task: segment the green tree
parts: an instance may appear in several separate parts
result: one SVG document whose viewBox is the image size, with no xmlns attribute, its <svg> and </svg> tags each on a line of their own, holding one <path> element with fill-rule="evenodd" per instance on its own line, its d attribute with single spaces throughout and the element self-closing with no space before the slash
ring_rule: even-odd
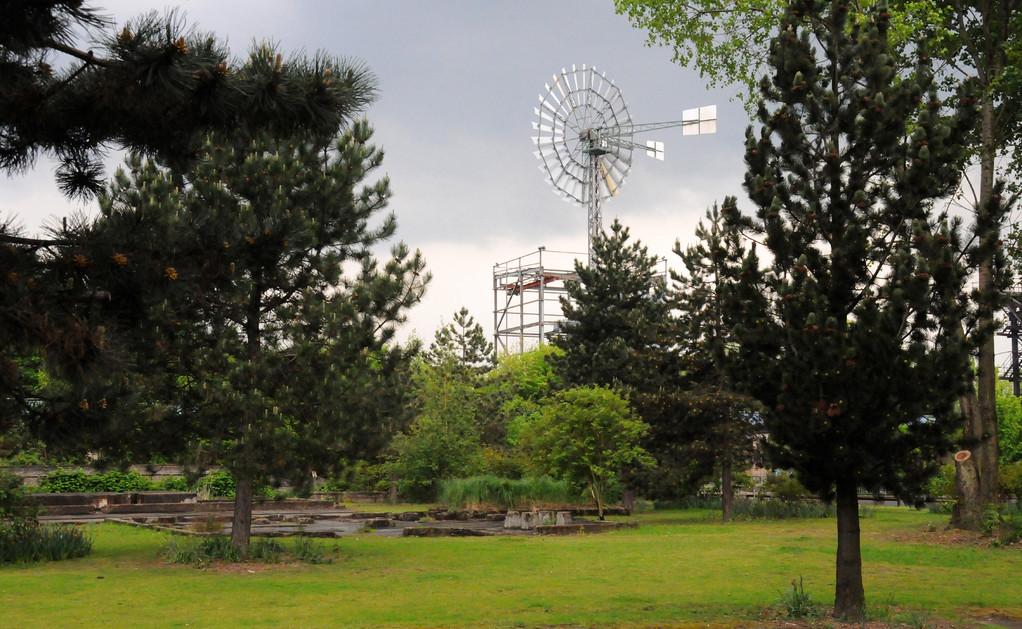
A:
<svg viewBox="0 0 1022 629">
<path fill-rule="evenodd" d="M 471 476 L 478 472 L 481 462 L 480 433 L 477 416 L 480 395 L 472 378 L 449 356 L 446 361 L 438 365 L 432 365 L 423 360 L 417 361 L 413 378 L 415 417 L 409 428 L 395 437 L 391 447 L 394 453 L 393 469 L 401 493 L 407 497 L 426 501 L 435 499 L 440 481 Z"/>
<path fill-rule="evenodd" d="M 998 428 L 1000 439 L 1000 465 L 1022 462 L 1022 399 L 1013 395 L 1010 384 L 1002 381 L 998 383 L 997 392 L 997 404 Z"/>
<path fill-rule="evenodd" d="M 135 19 L 118 31 L 112 22 L 82 0 L 25 1 L 5 0 L 0 6 L 0 171 L 17 172 L 30 166 L 39 152 L 51 154 L 60 161 L 56 180 L 67 194 L 96 194 L 102 189 L 102 155 L 108 145 L 159 155 L 164 162 L 191 159 L 201 146 L 207 132 L 239 128 L 250 135 L 259 129 L 286 136 L 300 129 L 328 134 L 374 99 L 375 85 L 372 75 L 359 65 L 320 55 L 310 59 L 285 55 L 261 44 L 243 65 L 230 58 L 224 43 L 211 34 L 194 31 L 173 11 L 162 17 L 153 12 Z M 97 49 L 84 49 L 84 42 L 95 42 Z"/>
<path fill-rule="evenodd" d="M 980 113 L 968 143 L 979 166 L 979 185 L 973 189 L 977 225 L 987 225 L 986 231 L 975 234 L 986 244 L 980 250 L 991 253 L 999 239 L 999 224 L 992 224 L 985 212 L 1001 203 L 995 182 L 999 174 L 1014 173 L 1016 188 L 1022 167 L 1022 11 L 1020 0 L 986 0 L 966 2 L 959 0 L 872 0 L 847 3 L 852 24 L 867 19 L 869 7 L 876 6 L 890 15 L 889 40 L 902 72 L 911 73 L 915 68 L 915 50 L 924 45 L 927 53 L 942 61 L 940 68 L 944 89 L 954 91 L 955 85 L 970 81 L 979 86 L 977 104 Z M 756 106 L 759 78 L 766 73 L 769 34 L 776 31 L 784 3 L 777 0 L 745 0 L 724 4 L 711 0 L 670 4 L 653 0 L 616 0 L 617 12 L 627 14 L 635 26 L 649 30 L 650 41 L 674 48 L 676 62 L 695 65 L 712 83 L 743 83 L 747 89 L 743 98 L 750 111 Z M 995 259 L 991 256 L 977 261 L 979 290 L 975 292 L 979 334 L 987 338 L 978 351 L 976 385 L 960 401 L 966 416 L 963 446 L 975 451 L 970 464 L 977 467 L 976 495 L 964 497 L 965 487 L 958 487 L 959 505 L 972 505 L 971 509 L 956 511 L 952 524 L 970 529 L 980 527 L 982 505 L 996 502 L 998 447 L 995 395 L 996 370 L 993 338 L 987 334 L 1001 299 Z M 1022 242 L 1022 232 L 1015 228 L 1008 240 Z M 811 12 L 800 17 L 803 21 L 816 19 Z M 1003 167 L 998 168 L 997 156 L 1006 156 Z"/>
<path fill-rule="evenodd" d="M 641 487 L 652 497 L 675 497 L 686 494 L 692 483 L 706 475 L 690 448 L 690 427 L 683 422 L 680 375 L 681 367 L 671 329 L 670 307 L 665 280 L 657 276 L 657 259 L 638 241 L 632 242 L 628 228 L 615 221 L 609 231 L 594 240 L 590 266 L 576 261 L 575 270 L 579 279 L 567 283 L 568 298 L 561 303 L 565 320 L 553 344 L 564 353 L 550 357 L 556 371 L 566 387 L 597 386 L 612 388 L 628 398 L 632 408 L 651 427 L 642 444 L 658 461 L 658 467 L 637 469 L 627 483 L 636 488 Z"/>
<path fill-rule="evenodd" d="M 803 485 L 824 499 L 836 499 L 838 524 L 835 617 L 860 620 L 864 613 L 857 492 L 893 491 L 906 500 L 917 501 L 960 420 L 955 401 L 968 387 L 973 340 L 962 335 L 962 322 L 970 317 L 964 286 L 968 273 L 958 256 L 962 246 L 957 229 L 932 209 L 933 201 L 953 192 L 961 171 L 966 134 L 973 121 L 971 100 L 959 98 L 960 110 L 948 120 L 923 56 L 911 80 L 900 80 L 887 43 L 888 13 L 882 8 L 853 26 L 848 24 L 847 5 L 792 1 L 771 46 L 772 79 L 762 82 L 761 133 L 747 132 L 745 188 L 756 206 L 757 228 L 773 259 L 763 276 L 758 299 L 748 287 L 735 305 L 744 310 L 737 330 L 744 384 L 762 403 L 768 453 L 776 467 L 794 469 Z M 985 216 L 996 226 L 1004 207 L 993 207 Z M 991 252 L 970 251 L 971 261 Z M 748 274 L 745 284 L 754 285 L 758 274 Z"/>
<path fill-rule="evenodd" d="M 131 161 L 131 175 L 120 171 L 110 192 L 101 199 L 103 215 L 94 228 L 94 240 L 111 246 L 154 231 L 156 224 L 167 228 L 161 239 L 139 243 L 138 261 L 153 283 L 173 285 L 153 307 L 161 325 L 146 329 L 162 359 L 180 375 L 176 402 L 196 419 L 194 427 L 210 459 L 223 463 L 237 484 L 232 540 L 239 548 L 248 548 L 255 481 L 286 479 L 295 484 L 309 483 L 313 469 L 324 469 L 341 458 L 365 458 L 382 445 L 403 402 L 399 385 L 407 355 L 392 339 L 405 310 L 420 300 L 426 279 L 421 258 L 399 243 L 388 260 L 380 264 L 371 251 L 394 234 L 394 215 L 380 217 L 390 195 L 388 179 L 362 184 L 381 165 L 382 153 L 370 143 L 372 130 L 366 121 L 356 121 L 337 139 L 307 134 L 281 141 L 263 133 L 257 137 L 215 136 L 203 147 L 202 158 L 186 171 L 167 171 L 150 162 Z M 131 265 L 134 253 L 122 254 L 125 268 Z M 112 307 L 124 306 L 112 296 Z"/>
<path fill-rule="evenodd" d="M 767 66 L 770 38 L 779 25 L 779 18 L 785 6 L 784 0 L 736 0 L 724 3 L 714 0 L 697 0 L 683 3 L 663 2 L 659 0 L 615 0 L 616 11 L 627 16 L 634 27 L 648 31 L 648 43 L 672 48 L 674 61 L 685 66 L 694 66 L 711 85 L 732 85 L 737 82 L 744 86 L 743 99 L 750 105 L 756 102 L 759 96 L 759 80 Z"/>
<path fill-rule="evenodd" d="M 284 136 L 300 131 L 331 134 L 376 97 L 376 77 L 361 64 L 319 54 L 311 58 L 284 54 L 269 45 L 255 46 L 246 58 L 234 59 L 216 36 L 192 31 L 175 14 L 142 16 L 119 30 L 82 0 L 0 1 L 0 171 L 13 175 L 31 167 L 41 153 L 58 159 L 57 182 L 66 193 L 88 195 L 101 189 L 103 151 L 115 147 L 144 152 L 181 171 L 196 157 L 209 131 L 230 131 L 253 137 L 261 130 Z M 167 443 L 186 433 L 170 421 L 142 426 L 130 418 L 140 413 L 124 413 L 117 429 L 109 417 L 134 395 L 134 405 L 152 409 L 160 404 L 139 398 L 133 355 L 142 344 L 125 345 L 142 329 L 155 328 L 155 313 L 142 307 L 161 302 L 160 290 L 181 288 L 163 277 L 163 266 L 144 278 L 135 232 L 116 243 L 97 241 L 81 217 L 67 217 L 65 224 L 42 238 L 30 238 L 10 221 L 0 223 L 0 263 L 6 271 L 0 290 L 0 433 L 7 428 L 11 418 L 22 417 L 53 445 L 74 443 L 77 427 L 91 423 L 111 428 L 104 438 L 109 448 L 147 432 L 152 443 Z M 18 365 L 25 359 L 41 360 L 49 378 L 45 391 Z M 166 417 L 175 416 L 173 404 L 158 411 Z M 172 190 L 183 182 L 164 182 L 161 189 Z M 84 49 L 84 42 L 95 42 L 96 49 Z"/>
<path fill-rule="evenodd" d="M 979 185 L 974 197 L 977 224 L 991 227 L 976 234 L 987 246 L 981 248 L 982 255 L 976 262 L 978 273 L 977 301 L 979 334 L 987 339 L 978 348 L 976 386 L 963 397 L 962 407 L 965 412 L 964 445 L 974 451 L 968 465 L 975 465 L 977 484 L 973 493 L 963 484 L 956 484 L 957 507 L 952 518 L 952 525 L 978 530 L 982 525 L 982 509 L 998 501 L 998 424 L 996 410 L 996 370 L 994 341 L 990 330 L 995 324 L 995 315 L 1002 302 L 1003 283 L 998 279 L 998 263 L 992 244 L 1000 240 L 1000 222 L 994 222 L 988 213 L 997 212 L 1004 202 L 1001 198 L 1004 188 L 997 184 L 999 155 L 1007 154 L 1009 166 L 1017 175 L 1022 172 L 1022 144 L 1018 143 L 1022 128 L 1022 98 L 1016 88 L 1022 71 L 1022 56 L 1016 55 L 1022 43 L 1022 3 L 1017 0 L 986 0 L 964 3 L 958 0 L 932 0 L 923 20 L 916 23 L 917 30 L 924 34 L 933 54 L 945 61 L 952 80 L 965 78 L 977 84 L 979 116 L 971 138 L 972 149 L 979 164 Z M 969 477 L 956 457 L 959 480 Z"/>
<path fill-rule="evenodd" d="M 674 252 L 683 262 L 684 272 L 672 272 L 674 283 L 672 298 L 678 312 L 676 337 L 685 365 L 685 389 L 681 408 L 693 430 L 691 448 L 696 456 L 710 457 L 720 469 L 722 520 L 731 520 L 734 496 L 733 477 L 734 466 L 750 461 L 757 429 L 755 403 L 742 395 L 729 376 L 733 369 L 735 340 L 728 303 L 732 287 L 739 283 L 747 254 L 739 222 L 725 220 L 725 216 L 715 204 L 696 228 L 697 243 L 684 249 L 676 242 Z M 724 200 L 724 209 L 733 216 L 737 199 L 730 197 Z"/>
<path fill-rule="evenodd" d="M 603 521 L 608 488 L 617 481 L 626 466 L 652 465 L 654 461 L 638 444 L 649 427 L 633 415 L 626 400 L 612 390 L 601 387 L 581 387 L 558 392 L 543 407 L 541 416 L 526 427 L 522 437 L 535 456 L 553 476 L 586 488 L 598 507 L 599 517 Z"/>
<path fill-rule="evenodd" d="M 493 366 L 493 344 L 487 341 L 481 325 L 477 323 L 466 308 L 462 307 L 454 316 L 453 321 L 436 330 L 434 340 L 427 353 L 427 359 L 436 364 L 444 361 L 450 355 L 465 368 L 480 373 Z"/>
</svg>

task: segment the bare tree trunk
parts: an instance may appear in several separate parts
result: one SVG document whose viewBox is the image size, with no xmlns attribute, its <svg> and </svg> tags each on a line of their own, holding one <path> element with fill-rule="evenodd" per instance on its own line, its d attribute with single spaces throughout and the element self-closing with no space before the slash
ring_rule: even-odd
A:
<svg viewBox="0 0 1022 629">
<path fill-rule="evenodd" d="M 722 509 L 722 522 L 730 522 L 733 516 L 734 504 L 733 469 L 733 464 L 732 459 L 729 453 L 725 453 L 722 462 L 721 489 Z"/>
<path fill-rule="evenodd" d="M 243 555 L 247 555 L 251 536 L 251 529 L 253 498 L 253 479 L 250 477 L 242 479 L 236 479 L 236 492 L 232 524 L 231 539 L 232 543 Z"/>
<path fill-rule="evenodd" d="M 625 510 L 630 514 L 634 511 L 634 491 L 631 489 L 626 489 L 622 491 L 621 507 Z"/>
<path fill-rule="evenodd" d="M 955 488 L 956 506 L 951 521 L 952 527 L 978 531 L 982 522 L 981 512 L 985 505 L 996 504 L 998 500 L 998 435 L 996 409 L 996 372 L 994 339 L 991 334 L 979 348 L 977 359 L 977 378 L 975 396 L 962 400 L 962 410 L 966 417 L 964 437 L 972 451 L 967 470 L 956 457 L 956 481 Z M 989 94 L 984 94 L 980 104 L 981 113 L 980 130 L 980 183 L 977 207 L 977 223 L 984 224 L 983 213 L 988 212 L 994 186 L 996 143 L 994 135 L 994 104 Z M 979 261 L 978 276 L 979 300 L 979 327 L 991 327 L 994 321 L 993 264 L 992 257 L 988 256 Z M 962 479 L 962 474 L 974 474 L 975 478 Z M 980 238 L 989 238 L 989 234 L 980 234 Z"/>
<path fill-rule="evenodd" d="M 954 489 L 955 503 L 952 513 L 951 524 L 952 528 L 967 530 L 979 530 L 979 524 L 981 520 L 981 504 L 978 472 L 975 461 L 971 457 L 971 452 L 965 451 L 970 461 L 969 466 L 974 477 L 970 482 L 964 482 L 961 457 L 963 452 L 958 453 L 955 458 L 956 473 Z M 976 426 L 982 423 L 978 415 L 978 405 L 975 391 L 970 391 L 960 398 L 960 407 L 965 419 L 963 435 L 967 442 L 973 442 L 978 431 Z"/>
<path fill-rule="evenodd" d="M 974 459 L 969 451 L 963 450 L 955 455 L 956 476 L 955 481 L 955 487 L 957 498 L 952 514 L 952 525 L 956 528 L 971 530 L 980 530 L 982 523 L 982 504 L 980 500 L 980 476 Z"/>
<path fill-rule="evenodd" d="M 994 341 L 992 333 L 980 347 L 978 355 L 978 409 L 978 424 L 975 436 L 979 440 L 973 452 L 979 475 L 979 505 L 997 504 L 998 444 L 996 406 L 996 371 Z M 994 137 L 994 107 L 992 96 L 987 92 L 981 103 L 980 195 L 978 213 L 988 212 L 994 189 L 996 143 Z M 993 285 L 992 260 L 988 257 L 980 261 L 978 277 L 978 287 L 982 295 L 997 289 Z M 979 324 L 993 326 L 994 313 L 991 307 Z"/>
<path fill-rule="evenodd" d="M 834 618 L 845 621 L 862 621 L 864 617 L 864 591 L 862 581 L 862 570 L 857 489 L 855 481 L 837 483 L 836 509 L 838 533 L 837 548 Z"/>
</svg>

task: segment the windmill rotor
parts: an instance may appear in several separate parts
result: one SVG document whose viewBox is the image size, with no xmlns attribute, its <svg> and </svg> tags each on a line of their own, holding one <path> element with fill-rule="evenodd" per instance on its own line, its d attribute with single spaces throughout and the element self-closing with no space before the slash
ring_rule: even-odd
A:
<svg viewBox="0 0 1022 629">
<path fill-rule="evenodd" d="M 532 125 L 536 134 L 533 139 L 537 147 L 536 154 L 549 181 L 566 200 L 584 204 L 589 202 L 593 193 L 589 171 L 593 157 L 606 175 L 600 177 L 599 196 L 606 198 L 615 195 L 630 167 L 632 155 L 631 147 L 600 145 L 599 130 L 623 127 L 632 123 L 621 91 L 602 73 L 598 73 L 595 68 L 572 66 L 571 71 L 563 70 L 553 77 L 553 82 L 545 85 L 545 93 L 539 97 L 539 106 L 533 110 L 538 120 Z"/>
<path fill-rule="evenodd" d="M 533 110 L 537 120 L 533 121 L 535 152 L 548 181 L 565 200 L 586 206 L 588 211 L 588 251 L 591 264 L 593 240 L 602 232 L 602 201 L 617 195 L 630 169 L 633 150 L 644 150 L 648 156 L 663 160 L 664 146 L 662 142 L 650 141 L 640 145 L 633 140 L 634 134 L 672 127 L 682 127 L 684 136 L 716 132 L 716 106 L 685 110 L 681 121 L 645 124 L 633 124 L 621 91 L 605 74 L 585 65 L 580 68 L 573 65 L 570 71 L 564 69 L 553 77 L 553 83 L 544 84 L 545 93 L 539 95 L 539 105 Z"/>
</svg>

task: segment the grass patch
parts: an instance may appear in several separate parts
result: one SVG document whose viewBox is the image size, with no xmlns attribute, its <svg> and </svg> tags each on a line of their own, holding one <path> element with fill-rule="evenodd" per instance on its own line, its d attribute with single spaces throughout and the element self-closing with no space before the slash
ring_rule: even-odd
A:
<svg viewBox="0 0 1022 629">
<path fill-rule="evenodd" d="M 0 596 L 5 627 L 104 625 L 108 629 L 144 624 L 165 627 L 302 627 L 343 625 L 354 627 L 492 627 L 607 626 L 613 628 L 766 625 L 780 594 L 791 587 L 791 575 L 803 575 L 802 591 L 820 606 L 832 605 L 835 544 L 833 520 L 822 519 L 721 523 L 709 520 L 710 511 L 656 511 L 640 516 L 640 529 L 572 537 L 390 538 L 377 535 L 306 541 L 333 563 L 226 564 L 223 570 L 196 570 L 190 565 L 171 565 L 159 557 L 169 537 L 153 531 L 109 524 L 91 527 L 94 554 L 71 563 L 0 566 Z M 946 517 L 900 508 L 876 508 L 874 517 L 862 521 L 865 587 L 868 602 L 881 601 L 873 614 L 922 623 L 932 617 L 978 616 L 995 610 L 1000 617 L 1022 617 L 1017 585 L 1022 568 L 1022 554 L 1016 548 L 949 548 L 932 542 L 927 528 L 946 524 Z M 298 538 L 280 542 L 289 550 Z"/>
</svg>

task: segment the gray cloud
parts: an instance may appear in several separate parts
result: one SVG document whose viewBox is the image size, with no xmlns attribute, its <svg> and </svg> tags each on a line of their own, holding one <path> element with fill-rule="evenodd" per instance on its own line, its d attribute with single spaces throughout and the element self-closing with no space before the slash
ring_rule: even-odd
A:
<svg viewBox="0 0 1022 629">
<path fill-rule="evenodd" d="M 718 104 L 721 131 L 715 136 L 683 137 L 679 129 L 665 130 L 650 137 L 666 143 L 666 161 L 659 162 L 637 152 L 620 196 L 605 203 L 605 221 L 618 217 L 657 254 L 669 256 L 673 240 L 691 241 L 693 228 L 707 206 L 729 194 L 741 194 L 743 134 L 749 119 L 728 90 L 706 90 L 695 71 L 670 63 L 670 50 L 646 48 L 644 32 L 634 30 L 625 18 L 615 14 L 610 0 L 516 0 L 512 2 L 379 0 L 371 2 L 311 0 L 274 2 L 196 0 L 180 2 L 190 24 L 226 37 L 238 56 L 253 40 L 273 39 L 285 50 L 324 51 L 364 61 L 380 78 L 381 98 L 367 113 L 386 152 L 383 169 L 391 177 L 400 238 L 425 254 L 436 279 L 425 301 L 411 313 L 409 327 L 428 340 L 441 320 L 465 304 L 490 331 L 493 302 L 490 275 L 494 263 L 528 253 L 540 245 L 576 251 L 586 250 L 585 210 L 561 201 L 546 182 L 533 153 L 531 121 L 538 95 L 554 73 L 573 63 L 595 65 L 620 86 L 635 122 L 678 120 L 683 109 L 708 104 Z M 28 227 L 36 229 L 46 216 L 65 213 L 68 206 L 54 190 L 51 167 L 42 161 L 31 174 L 10 179 L 0 184 L 0 211 L 17 214 Z M 105 8 L 120 22 L 148 8 L 143 1 L 106 1 Z M 162 12 L 163 2 L 151 5 Z"/>
</svg>

